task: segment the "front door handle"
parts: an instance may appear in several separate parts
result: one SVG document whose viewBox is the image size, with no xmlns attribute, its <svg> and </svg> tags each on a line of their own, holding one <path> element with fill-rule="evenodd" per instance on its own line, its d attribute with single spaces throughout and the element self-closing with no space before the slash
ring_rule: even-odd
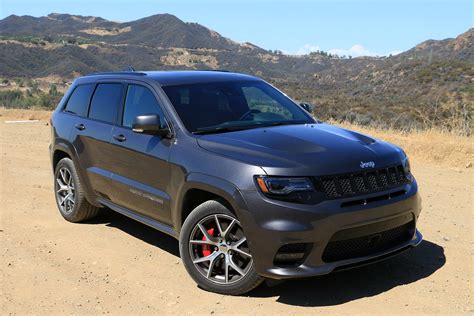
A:
<svg viewBox="0 0 474 316">
<path fill-rule="evenodd" d="M 81 123 L 82 124 L 77 124 L 76 123 L 75 128 L 79 130 L 84 130 L 86 128 L 85 125 Z"/>
<path fill-rule="evenodd" d="M 122 142 L 126 140 L 126 137 L 124 135 L 120 134 L 116 135 L 113 135 L 113 138 L 120 142 Z"/>
</svg>

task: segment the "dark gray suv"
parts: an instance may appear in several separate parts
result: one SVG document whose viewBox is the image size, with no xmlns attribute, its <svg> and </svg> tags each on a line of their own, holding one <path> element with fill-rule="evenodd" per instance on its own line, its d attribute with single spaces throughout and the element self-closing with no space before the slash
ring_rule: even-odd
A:
<svg viewBox="0 0 474 316">
<path fill-rule="evenodd" d="M 416 228 L 421 205 L 416 182 L 411 173 L 408 159 L 403 150 L 396 146 L 361 134 L 316 121 L 309 113 L 307 104 L 300 106 L 274 87 L 259 78 L 235 73 L 212 71 L 176 71 L 172 72 L 125 72 L 93 74 L 76 79 L 52 115 L 51 155 L 57 205 L 63 217 L 70 222 L 86 221 L 95 216 L 101 207 L 106 207 L 159 230 L 179 239 L 180 254 L 186 269 L 199 286 L 207 290 L 227 294 L 242 294 L 259 285 L 264 278 L 282 279 L 320 275 L 386 258 L 418 245 L 423 238 Z"/>
</svg>

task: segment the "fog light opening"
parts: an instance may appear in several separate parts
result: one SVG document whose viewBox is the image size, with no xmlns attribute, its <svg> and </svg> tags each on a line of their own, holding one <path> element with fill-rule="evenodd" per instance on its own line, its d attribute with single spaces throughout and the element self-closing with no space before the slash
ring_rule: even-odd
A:
<svg viewBox="0 0 474 316">
<path fill-rule="evenodd" d="M 302 264 L 306 258 L 311 248 L 311 243 L 296 243 L 294 244 L 286 244 L 281 247 L 276 254 L 274 258 L 274 265 L 281 267 L 293 267 L 298 266 Z"/>
</svg>

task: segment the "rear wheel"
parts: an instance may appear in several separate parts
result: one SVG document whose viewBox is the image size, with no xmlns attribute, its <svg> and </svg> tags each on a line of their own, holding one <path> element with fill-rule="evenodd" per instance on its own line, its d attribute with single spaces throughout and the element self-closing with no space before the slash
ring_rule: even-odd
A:
<svg viewBox="0 0 474 316">
<path fill-rule="evenodd" d="M 234 214 L 218 201 L 212 200 L 199 205 L 188 217 L 183 226 L 180 237 L 180 255 L 188 272 L 198 284 L 202 288 L 216 293 L 235 295 L 246 293 L 259 285 L 263 280 L 257 273 L 255 269 L 252 256 L 249 250 L 248 243 L 240 223 Z"/>
<path fill-rule="evenodd" d="M 55 170 L 55 183 L 54 183 L 56 202 L 61 215 L 67 220 L 71 222 L 79 222 L 88 220 L 96 216 L 99 210 L 100 209 L 90 204 L 85 198 L 82 185 L 78 176 L 74 165 L 71 159 L 67 158 L 63 158 L 57 163 Z"/>
</svg>

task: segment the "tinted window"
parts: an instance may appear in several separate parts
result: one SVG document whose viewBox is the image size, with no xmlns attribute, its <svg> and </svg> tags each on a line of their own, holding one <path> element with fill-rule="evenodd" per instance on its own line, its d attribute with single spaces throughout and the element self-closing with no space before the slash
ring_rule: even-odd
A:
<svg viewBox="0 0 474 316">
<path fill-rule="evenodd" d="M 161 120 L 162 126 L 166 125 L 163 113 L 160 106 L 152 92 L 147 88 L 142 86 L 136 85 L 128 85 L 126 100 L 125 104 L 123 118 L 123 126 L 130 127 L 131 129 L 134 118 L 139 115 L 150 114 L 155 114 L 159 115 Z"/>
<path fill-rule="evenodd" d="M 95 84 L 89 84 L 77 86 L 71 95 L 65 107 L 65 111 L 81 116 L 87 116 L 87 111 L 89 104 L 90 98 L 92 94 Z"/>
<path fill-rule="evenodd" d="M 230 128 L 239 127 L 252 128 L 272 124 L 292 124 L 313 123 L 312 118 L 306 115 L 303 110 L 286 96 L 268 84 L 261 82 L 250 81 L 252 82 L 223 82 L 169 86 L 162 87 L 188 130 L 194 132 L 214 127 L 226 127 Z"/>
<path fill-rule="evenodd" d="M 92 99 L 89 112 L 89 117 L 95 119 L 110 123 L 115 123 L 117 115 L 118 108 L 120 101 L 121 97 L 122 85 L 118 83 L 110 84 L 98 84 L 93 96 Z"/>
<path fill-rule="evenodd" d="M 286 119 L 291 120 L 293 117 L 291 112 L 284 106 L 276 100 L 271 97 L 262 90 L 256 87 L 242 87 L 242 90 L 245 97 L 250 110 L 261 113 L 274 113 L 281 116 Z"/>
</svg>

